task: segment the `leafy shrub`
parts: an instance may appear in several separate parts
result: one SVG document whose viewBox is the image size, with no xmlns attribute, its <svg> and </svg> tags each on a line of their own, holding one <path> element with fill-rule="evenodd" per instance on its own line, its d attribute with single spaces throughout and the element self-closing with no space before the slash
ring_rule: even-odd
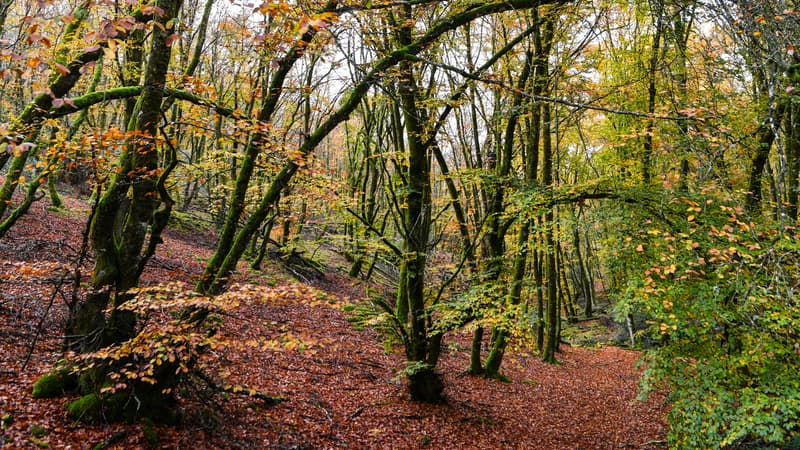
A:
<svg viewBox="0 0 800 450">
<path fill-rule="evenodd" d="M 631 276 L 618 309 L 621 313 L 638 312 L 650 317 L 647 333 L 660 342 L 646 356 L 645 391 L 667 387 L 673 404 L 669 416 L 671 445 L 676 448 L 708 448 L 733 447 L 749 441 L 780 445 L 792 440 L 800 429 L 800 323 L 800 299 L 796 296 L 800 282 L 800 235 L 796 229 L 773 223 L 759 226 L 746 219 L 742 208 L 715 198 L 676 198 L 670 201 L 661 220 L 645 220 L 640 231 L 626 242 L 625 250 L 632 265 Z"/>
<path fill-rule="evenodd" d="M 64 367 L 69 367 L 69 377 L 63 367 L 39 379 L 33 388 L 39 397 L 56 395 L 65 390 L 66 382 L 77 378 L 77 386 L 84 396 L 68 406 L 70 416 L 86 421 L 132 421 L 147 417 L 158 422 L 173 422 L 176 418 L 174 409 L 176 393 L 180 387 L 200 380 L 218 390 L 244 393 L 273 401 L 277 400 L 241 386 L 219 385 L 213 379 L 226 377 L 224 372 L 213 377 L 205 373 L 206 366 L 201 357 L 211 349 L 241 344 L 231 341 L 222 341 L 217 337 L 215 328 L 219 323 L 212 314 L 219 314 L 237 307 L 240 300 L 266 300 L 285 294 L 277 291 L 267 291 L 254 286 L 235 286 L 222 295 L 212 297 L 199 295 L 183 283 L 167 283 L 151 287 L 132 290 L 133 297 L 118 308 L 135 312 L 143 325 L 136 336 L 124 342 L 106 347 L 94 352 L 70 357 L 64 363 Z M 280 341 L 254 341 L 251 345 L 273 348 L 299 347 L 307 345 L 298 339 L 284 336 Z M 205 319 L 198 322 L 197 316 Z"/>
</svg>

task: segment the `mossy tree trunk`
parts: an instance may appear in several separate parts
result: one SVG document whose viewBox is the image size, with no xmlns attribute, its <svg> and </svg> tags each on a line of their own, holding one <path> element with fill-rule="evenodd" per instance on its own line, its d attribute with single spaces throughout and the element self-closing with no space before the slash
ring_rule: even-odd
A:
<svg viewBox="0 0 800 450">
<path fill-rule="evenodd" d="M 91 241 L 95 254 L 95 264 L 92 275 L 92 289 L 84 302 L 79 303 L 67 327 L 68 346 L 81 352 L 93 351 L 103 346 L 130 339 L 135 333 L 135 316 L 131 313 L 116 309 L 129 298 L 124 293 L 137 285 L 142 271 L 166 222 L 164 210 L 157 208 L 161 204 L 171 204 L 171 200 L 159 186 L 159 176 L 167 176 L 166 171 L 159 175 L 159 126 L 163 117 L 161 107 L 170 54 L 166 39 L 174 30 L 166 24 L 177 15 L 182 0 L 168 0 L 159 3 L 165 14 L 155 19 L 160 25 L 153 27 L 150 52 L 144 75 L 144 86 L 133 111 L 129 128 L 130 134 L 126 147 L 120 158 L 116 175 L 98 203 L 91 227 Z M 104 310 L 112 300 L 114 308 L 107 319 Z"/>
<path fill-rule="evenodd" d="M 408 388 L 414 401 L 437 402 L 442 400 L 443 385 L 435 370 L 438 357 L 438 340 L 429 335 L 428 328 L 429 318 L 425 300 L 425 275 L 431 223 L 431 211 L 430 148 L 424 140 L 427 133 L 425 128 L 426 112 L 416 104 L 422 97 L 416 81 L 414 66 L 410 61 L 404 61 L 399 64 L 399 78 L 397 86 L 405 126 L 407 165 L 405 177 L 407 183 L 405 199 L 407 207 L 403 219 L 403 267 L 398 292 L 398 321 L 407 326 L 406 357 L 409 365 L 415 367 L 408 373 Z M 401 46 L 409 46 L 412 41 L 413 14 L 411 5 L 400 6 L 396 39 Z"/>
<path fill-rule="evenodd" d="M 552 207 L 545 213 L 542 225 L 544 232 L 546 292 L 547 291 L 544 319 L 545 333 L 544 347 L 542 351 L 542 358 L 544 362 L 555 363 L 555 353 L 557 346 L 557 335 L 558 305 L 557 292 L 558 274 L 555 250 L 555 215 Z M 543 104 L 543 134 L 542 148 L 543 154 L 542 180 L 544 185 L 549 189 L 553 189 L 553 155 L 554 151 L 551 138 L 551 113 L 549 104 Z"/>
<path fill-rule="evenodd" d="M 591 271 L 589 267 L 589 262 L 584 259 L 581 249 L 580 229 L 577 223 L 573 225 L 573 241 L 577 267 L 577 273 L 579 285 L 585 301 L 584 308 L 584 315 L 588 320 L 593 314 L 593 304 L 594 298 L 593 281 L 591 278 Z M 579 212 L 577 219 L 581 216 Z"/>
<path fill-rule="evenodd" d="M 525 90 L 530 76 L 533 71 L 534 53 L 529 51 L 526 55 L 524 66 L 517 83 L 518 92 L 514 95 L 509 118 L 505 128 L 502 144 L 500 169 L 498 173 L 500 185 L 495 190 L 492 203 L 488 211 L 491 215 L 489 219 L 490 255 L 493 267 L 489 274 L 494 282 L 498 281 L 500 268 L 500 262 L 504 257 L 504 248 L 506 224 L 499 222 L 504 212 L 504 190 L 502 185 L 510 174 L 517 126 L 523 107 L 523 97 L 521 93 Z M 516 305 L 520 301 L 522 289 L 522 281 L 527 263 L 527 244 L 529 236 L 529 225 L 526 220 L 519 230 L 517 242 L 517 254 L 514 260 L 511 277 L 511 288 L 507 294 L 510 305 Z M 485 368 L 485 374 L 491 377 L 498 376 L 500 367 L 510 332 L 507 325 L 497 329 L 495 338 L 492 342 L 492 348 L 487 358 Z M 532 176 L 535 180 L 535 172 L 526 171 L 526 179 Z"/>
<path fill-rule="evenodd" d="M 530 86 L 528 80 L 532 78 L 531 89 L 534 95 L 539 96 L 546 92 L 549 81 L 548 59 L 552 40 L 552 15 L 540 16 L 538 9 L 532 10 L 534 49 L 526 54 L 525 65 L 518 81 L 518 93 Z M 537 102 L 529 105 L 530 112 L 524 164 L 524 183 L 529 184 L 536 184 L 542 127 L 541 105 Z M 530 234 L 532 224 L 530 219 L 522 222 L 517 238 L 517 247 L 511 274 L 511 287 L 508 293 L 508 304 L 517 305 L 521 302 L 523 280 L 528 263 Z M 486 376 L 498 377 L 500 368 L 510 333 L 508 329 L 498 329 L 490 352 L 487 357 L 485 370 Z M 523 112 L 523 95 L 516 94 L 513 101 L 512 112 L 505 131 L 503 166 L 510 166 L 518 118 Z M 504 167 L 506 174 L 510 171 L 510 167 Z M 544 127 L 545 134 L 549 132 L 548 128 Z"/>
<path fill-rule="evenodd" d="M 13 4 L 13 0 L 0 0 L 0 35 L 2 35 L 5 27 L 5 23 L 10 9 Z"/>
<path fill-rule="evenodd" d="M 647 112 L 651 115 L 655 113 L 657 94 L 657 78 L 662 36 L 664 29 L 663 21 L 665 15 L 660 11 L 654 11 L 654 28 L 651 52 L 648 64 L 648 95 Z M 646 132 L 643 138 L 642 165 L 642 179 L 644 184 L 648 185 L 651 180 L 652 171 L 651 166 L 653 154 L 653 132 L 655 128 L 655 120 L 652 118 L 647 119 Z M 660 8 L 660 2 L 653 2 L 653 8 Z"/>
<path fill-rule="evenodd" d="M 800 184 L 798 178 L 800 175 L 800 107 L 795 103 L 797 99 L 789 98 L 790 106 L 787 108 L 785 122 L 785 132 L 786 138 L 785 148 L 787 172 L 786 177 L 786 194 L 787 202 L 786 215 L 796 224 L 798 217 L 798 200 L 800 189 Z"/>
<path fill-rule="evenodd" d="M 147 262 L 154 253 L 170 214 L 173 203 L 164 186 L 164 180 L 175 166 L 174 150 L 168 143 L 163 149 L 163 160 L 166 167 L 159 167 L 159 152 L 162 148 L 159 132 L 163 117 L 162 104 L 167 73 L 170 61 L 170 48 L 167 44 L 167 37 L 174 32 L 171 23 L 181 6 L 181 0 L 166 0 L 158 3 L 165 13 L 153 19 L 158 23 L 152 27 L 150 47 L 141 93 L 132 111 L 128 139 L 119 160 L 118 169 L 108 188 L 98 201 L 91 224 L 90 241 L 95 253 L 95 265 L 92 272 L 91 289 L 86 299 L 78 303 L 68 322 L 66 333 L 68 347 L 79 352 L 90 352 L 134 338 L 137 332 L 137 318 L 133 312 L 119 309 L 130 297 L 127 291 L 136 286 Z M 101 387 L 109 383 L 108 374 L 114 368 L 101 364 L 80 373 L 79 389 L 85 396 L 69 405 L 70 415 L 85 421 L 106 420 L 132 420 L 143 415 L 160 420 L 172 420 L 171 409 L 173 403 L 168 394 L 178 378 L 173 364 L 164 364 L 156 368 L 153 374 L 154 383 L 137 381 L 125 391 L 119 391 L 109 396 L 101 394 Z M 112 308 L 110 314 L 104 313 L 110 302 Z"/>
</svg>

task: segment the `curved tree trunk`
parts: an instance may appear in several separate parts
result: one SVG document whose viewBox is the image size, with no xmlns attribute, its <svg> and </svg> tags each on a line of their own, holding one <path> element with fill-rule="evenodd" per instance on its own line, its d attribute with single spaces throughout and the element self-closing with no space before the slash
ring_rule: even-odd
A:
<svg viewBox="0 0 800 450">
<path fill-rule="evenodd" d="M 144 77 L 144 87 L 136 104 L 138 112 L 130 130 L 134 132 L 120 158 L 119 169 L 106 192 L 99 201 L 91 229 L 91 242 L 95 252 L 95 265 L 92 276 L 92 289 L 85 302 L 79 304 L 67 327 L 68 346 L 81 352 L 92 351 L 102 346 L 123 341 L 133 337 L 135 329 L 135 318 L 133 314 L 115 309 L 128 299 L 124 292 L 137 285 L 144 266 L 151 255 L 148 249 L 159 240 L 158 232 L 168 219 L 157 209 L 160 203 L 171 204 L 159 189 L 157 136 L 162 118 L 161 108 L 170 56 L 170 49 L 165 40 L 172 30 L 164 25 L 176 16 L 181 0 L 172 0 L 160 3 L 166 14 L 156 20 L 162 25 L 153 27 L 151 49 Z M 112 298 L 114 308 L 107 321 L 103 312 Z M 146 242 L 148 227 L 152 227 L 150 243 Z"/>
</svg>

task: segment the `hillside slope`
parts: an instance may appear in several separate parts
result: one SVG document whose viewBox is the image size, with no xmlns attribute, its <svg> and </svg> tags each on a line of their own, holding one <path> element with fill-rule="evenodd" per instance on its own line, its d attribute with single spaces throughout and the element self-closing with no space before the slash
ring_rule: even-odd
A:
<svg viewBox="0 0 800 450">
<path fill-rule="evenodd" d="M 402 354 L 385 354 L 375 332 L 354 329 L 340 308 L 360 295 L 359 289 L 347 278 L 331 272 L 325 284 L 313 287 L 296 284 L 269 265 L 263 274 L 244 273 L 238 281 L 260 283 L 270 295 L 246 300 L 225 321 L 220 334 L 237 342 L 272 340 L 282 343 L 274 349 L 243 345 L 209 356 L 209 363 L 218 371 L 229 371 L 229 383 L 240 383 L 286 400 L 272 407 L 245 396 L 218 396 L 208 399 L 190 390 L 182 392 L 183 422 L 178 427 L 155 425 L 160 448 L 305 449 L 319 448 L 544 449 L 652 449 L 664 447 L 666 401 L 657 396 L 644 403 L 635 400 L 639 372 L 634 366 L 638 353 L 613 347 L 593 348 L 564 347 L 557 366 L 542 364 L 536 355 L 520 349 L 510 351 L 503 371 L 512 381 L 508 383 L 463 375 L 468 363 L 468 337 L 460 335 L 448 336 L 440 366 L 446 386 L 446 405 L 425 405 L 410 401 L 401 380 L 395 379 L 396 370 L 402 366 Z M 0 417 L 3 421 L 0 444 L 8 448 L 92 448 L 105 442 L 105 448 L 147 448 L 152 445 L 142 424 L 87 425 L 67 419 L 63 406 L 66 399 L 34 400 L 29 393 L 33 382 L 60 358 L 60 335 L 73 280 L 61 274 L 74 271 L 74 260 L 79 248 L 88 205 L 76 199 L 66 198 L 67 212 L 48 212 L 41 202 L 0 241 Z M 212 249 L 213 235 L 170 231 L 142 280 L 148 284 L 172 280 L 195 281 Z M 90 264 L 82 269 L 83 276 L 90 271 Z"/>
</svg>

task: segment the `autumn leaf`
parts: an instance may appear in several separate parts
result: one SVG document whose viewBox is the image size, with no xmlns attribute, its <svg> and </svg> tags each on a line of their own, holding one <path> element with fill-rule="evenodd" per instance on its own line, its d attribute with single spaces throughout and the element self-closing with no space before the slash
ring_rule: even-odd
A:
<svg viewBox="0 0 800 450">
<path fill-rule="evenodd" d="M 65 76 L 69 74 L 70 70 L 65 66 L 59 63 L 54 63 L 55 68 L 57 69 L 60 74 Z"/>
<path fill-rule="evenodd" d="M 176 33 L 169 35 L 165 40 L 165 44 L 169 47 L 171 47 L 174 43 L 176 41 L 180 39 L 181 39 L 181 35 L 180 35 Z"/>
</svg>

